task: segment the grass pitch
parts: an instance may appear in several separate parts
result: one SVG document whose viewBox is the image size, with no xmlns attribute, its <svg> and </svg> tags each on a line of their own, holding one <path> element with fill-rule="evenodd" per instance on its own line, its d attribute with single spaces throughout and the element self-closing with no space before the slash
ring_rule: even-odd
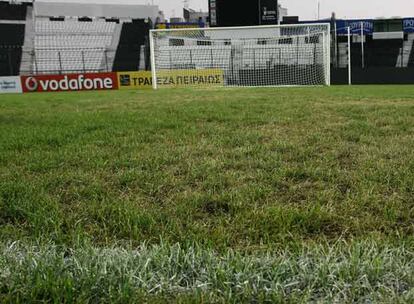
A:
<svg viewBox="0 0 414 304">
<path fill-rule="evenodd" d="M 132 91 L 13 95 L 0 95 L 0 302 L 48 301 L 53 302 L 254 302 L 413 302 L 414 295 L 414 86 L 356 86 L 350 87 L 271 89 L 239 89 Z"/>
</svg>

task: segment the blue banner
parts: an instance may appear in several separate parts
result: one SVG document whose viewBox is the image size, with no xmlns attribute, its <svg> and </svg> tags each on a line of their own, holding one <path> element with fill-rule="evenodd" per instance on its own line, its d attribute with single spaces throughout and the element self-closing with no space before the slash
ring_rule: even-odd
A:
<svg viewBox="0 0 414 304">
<path fill-rule="evenodd" d="M 349 26 L 352 34 L 357 35 L 361 35 L 361 21 L 363 28 L 365 35 L 372 35 L 374 31 L 374 19 L 363 19 L 353 20 L 337 19 L 336 22 L 337 35 L 347 35 L 347 29 Z M 409 17 L 411 18 L 406 18 L 402 19 L 403 25 L 403 29 L 404 33 L 414 33 L 414 17 Z M 322 22 L 328 22 L 331 20 L 327 19 L 328 20 L 319 21 L 305 22 L 303 23 Z M 383 20 L 388 20 L 387 18 Z M 334 31 L 334 29 L 331 30 Z"/>
<path fill-rule="evenodd" d="M 337 34 L 340 35 L 346 35 L 347 33 L 347 25 L 345 20 L 336 20 L 336 24 Z"/>
<path fill-rule="evenodd" d="M 342 35 L 346 35 L 347 33 L 347 28 L 350 27 L 351 33 L 352 34 L 360 35 L 361 33 L 361 25 L 362 27 L 365 35 L 370 35 L 373 33 L 374 29 L 374 23 L 372 19 L 362 19 L 358 20 L 337 20 L 336 23 L 337 30 L 337 34 Z"/>
<path fill-rule="evenodd" d="M 414 33 L 414 18 L 405 18 L 407 19 L 403 19 L 403 29 L 405 33 Z"/>
</svg>

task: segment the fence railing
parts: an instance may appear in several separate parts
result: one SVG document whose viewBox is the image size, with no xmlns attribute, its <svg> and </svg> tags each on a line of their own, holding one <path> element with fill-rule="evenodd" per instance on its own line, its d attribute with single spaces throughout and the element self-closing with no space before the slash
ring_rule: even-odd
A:
<svg viewBox="0 0 414 304">
<path fill-rule="evenodd" d="M 111 72 L 116 52 L 116 50 L 112 50 L 100 48 L 86 48 L 82 49 L 74 48 L 61 49 L 45 48 L 43 49 L 37 49 L 33 51 L 22 51 L 22 58 L 20 74 L 27 75 L 56 74 L 79 73 L 104 72 Z"/>
<path fill-rule="evenodd" d="M 13 75 L 31 75 L 54 74 L 101 72 L 111 72 L 114 68 L 114 63 L 116 55 L 116 50 L 104 48 L 42 48 L 38 48 L 34 50 L 26 50 L 22 47 L 8 46 L 0 46 L 0 75 L 4 76 Z M 407 39 L 403 39 L 400 46 L 391 50 L 386 47 L 382 48 L 371 49 L 367 42 L 363 54 L 360 49 L 360 43 L 356 42 L 352 43 L 351 51 L 352 67 L 361 67 L 363 61 L 365 68 L 385 66 L 399 68 L 414 67 L 414 36 Z M 348 50 L 345 42 L 339 38 L 333 41 L 332 46 L 332 66 L 340 68 L 347 67 Z M 140 58 L 145 61 L 147 59 L 143 51 Z M 144 63 L 141 65 L 148 68 L 148 64 Z M 137 58 L 141 54 L 136 53 Z M 129 60 L 124 57 L 123 60 Z"/>
</svg>

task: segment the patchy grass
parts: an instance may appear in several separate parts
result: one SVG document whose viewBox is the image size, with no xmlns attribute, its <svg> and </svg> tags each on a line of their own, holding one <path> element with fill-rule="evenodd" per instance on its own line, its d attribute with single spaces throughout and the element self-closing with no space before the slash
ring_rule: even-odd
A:
<svg viewBox="0 0 414 304">
<path fill-rule="evenodd" d="M 275 263 L 279 263 L 281 251 L 299 257 L 285 260 L 294 268 L 299 266 L 305 249 L 314 252 L 316 267 L 322 267 L 323 252 L 341 239 L 343 243 L 334 255 L 340 257 L 353 248 L 366 242 L 378 249 L 378 254 L 390 253 L 388 263 L 400 263 L 412 257 L 414 225 L 414 86 L 357 86 L 350 87 L 279 89 L 234 89 L 141 91 L 13 95 L 0 95 L 0 241 L 3 245 L 3 260 L 12 254 L 28 260 L 33 253 L 40 260 L 60 261 L 61 252 L 71 251 L 75 257 L 91 251 L 90 264 L 104 252 L 123 252 L 125 265 L 134 260 L 135 249 L 146 243 L 150 247 L 162 243 L 169 249 L 180 243 L 186 255 L 195 246 L 204 254 L 226 257 L 230 250 L 248 266 L 250 260 L 266 255 Z M 350 292 L 356 277 L 341 280 L 337 275 L 330 278 L 338 283 L 337 292 L 327 293 L 333 282 L 317 288 L 304 279 L 298 279 L 302 292 L 290 293 L 293 301 L 351 301 L 359 299 L 406 301 L 414 288 L 412 276 L 401 277 L 399 270 L 386 267 L 382 259 L 378 267 L 382 273 L 404 281 L 404 288 L 386 284 L 377 276 L 369 283 L 376 287 Z M 267 284 L 250 285 L 239 294 L 230 285 L 220 294 L 217 286 L 200 290 L 195 283 L 175 297 L 176 301 L 228 301 L 233 294 L 234 301 L 267 300 L 282 301 L 285 295 L 284 281 L 279 278 L 280 288 L 267 289 Z M 148 301 L 163 301 L 177 285 L 162 286 L 163 294 L 129 281 L 125 301 L 150 297 Z M 21 285 L 0 285 L 0 298 L 27 301 L 32 285 L 23 279 Z M 88 300 L 88 290 L 80 291 L 82 282 L 73 279 L 74 294 L 63 293 L 67 302 Z M 54 299 L 66 286 L 46 283 L 36 299 Z M 107 283 L 100 300 L 124 293 Z M 46 280 L 54 281 L 54 277 L 49 264 L 39 268 Z M 367 263 L 372 259 L 369 255 L 356 258 L 355 263 Z M 221 283 L 236 284 L 234 277 L 226 278 Z M 12 241 L 24 244 L 9 250 Z M 26 280 L 34 280 L 33 273 L 28 271 Z M 59 274 L 65 259 L 55 269 Z M 95 274 L 86 270 L 84 279 Z"/>
<path fill-rule="evenodd" d="M 33 302 L 48 299 L 53 303 L 72 302 L 124 303 L 128 302 L 163 301 L 190 302 L 199 303 L 204 301 L 223 303 L 259 302 L 264 301 L 297 303 L 316 302 L 344 303 L 380 301 L 390 303 L 414 301 L 414 291 L 412 287 L 414 283 L 414 253 L 403 246 L 392 248 L 378 245 L 372 242 L 352 243 L 339 242 L 330 246 L 314 245 L 294 252 L 286 250 L 272 254 L 245 255 L 232 251 L 220 256 L 214 252 L 200 247 L 191 247 L 184 249 L 178 245 L 170 246 L 163 244 L 149 247 L 144 245 L 135 250 L 128 250 L 117 248 L 100 249 L 91 247 L 77 251 L 67 250 L 54 246 L 38 247 L 26 247 L 19 244 L 12 244 L 0 248 L 0 276 L 2 280 L 0 284 L 0 298 L 1 302 Z"/>
</svg>

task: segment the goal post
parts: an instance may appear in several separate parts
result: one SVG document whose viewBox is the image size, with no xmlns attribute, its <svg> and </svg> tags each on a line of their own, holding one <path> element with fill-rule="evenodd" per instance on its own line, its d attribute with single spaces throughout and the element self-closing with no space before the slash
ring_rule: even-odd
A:
<svg viewBox="0 0 414 304">
<path fill-rule="evenodd" d="M 331 56 L 330 23 L 316 23 L 312 24 L 242 27 L 210 28 L 151 30 L 150 37 L 152 80 L 153 88 L 176 87 L 218 87 L 233 86 L 237 87 L 284 86 L 313 86 L 330 85 L 330 64 Z"/>
</svg>

